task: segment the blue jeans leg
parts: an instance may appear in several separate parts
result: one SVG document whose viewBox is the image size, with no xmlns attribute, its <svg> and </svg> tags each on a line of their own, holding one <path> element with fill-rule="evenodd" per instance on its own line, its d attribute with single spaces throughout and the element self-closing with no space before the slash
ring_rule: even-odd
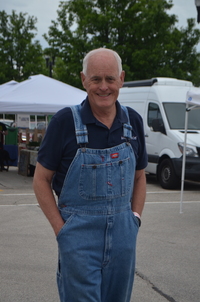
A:
<svg viewBox="0 0 200 302">
<path fill-rule="evenodd" d="M 110 258 L 108 262 L 105 266 L 102 271 L 102 298 L 101 302 L 129 302 L 131 296 L 134 278 L 135 269 L 136 247 L 136 242 L 138 230 L 138 223 L 133 214 L 132 211 L 129 211 L 116 215 L 114 220 L 112 234 L 112 239 L 110 253 Z"/>
<path fill-rule="evenodd" d="M 119 214 L 104 216 L 92 216 L 76 215 L 64 228 L 58 238 L 59 254 L 59 261 L 57 277 L 58 286 L 61 302 L 129 302 L 131 294 L 134 276 L 135 260 L 135 252 L 136 240 L 138 229 L 138 223 L 131 211 L 125 211 Z"/>
</svg>

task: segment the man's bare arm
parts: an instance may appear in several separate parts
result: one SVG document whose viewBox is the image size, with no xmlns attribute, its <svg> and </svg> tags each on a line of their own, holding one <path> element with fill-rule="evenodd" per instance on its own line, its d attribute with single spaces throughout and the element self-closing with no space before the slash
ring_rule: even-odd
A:
<svg viewBox="0 0 200 302">
<path fill-rule="evenodd" d="M 134 184 L 134 188 L 132 200 L 132 211 L 137 213 L 141 216 L 143 210 L 146 197 L 146 179 L 145 170 L 143 169 L 141 170 L 136 170 Z"/>
<path fill-rule="evenodd" d="M 43 167 L 40 163 L 37 163 L 34 175 L 33 184 L 34 191 L 39 204 L 42 210 L 49 221 L 55 233 L 55 235 L 57 235 L 64 224 L 64 222 L 61 216 L 57 207 L 56 202 L 51 186 L 52 179 L 55 172 L 47 169 Z"/>
</svg>

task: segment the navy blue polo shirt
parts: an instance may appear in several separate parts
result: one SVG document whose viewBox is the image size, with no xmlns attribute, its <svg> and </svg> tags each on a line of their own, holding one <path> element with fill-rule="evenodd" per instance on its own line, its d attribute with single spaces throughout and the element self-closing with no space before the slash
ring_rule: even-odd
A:
<svg viewBox="0 0 200 302">
<path fill-rule="evenodd" d="M 56 172 L 54 176 L 52 186 L 57 195 L 60 194 L 64 179 L 70 165 L 79 147 L 76 140 L 74 122 L 72 113 L 70 107 L 66 107 L 59 111 L 53 116 L 47 129 L 46 134 L 43 140 L 38 153 L 38 162 L 43 166 L 48 169 Z M 83 123 L 86 124 L 88 131 L 88 139 L 89 143 L 87 145 L 88 148 L 99 149 L 111 148 L 124 142 L 123 133 L 123 124 L 128 122 L 126 114 L 117 100 L 116 104 L 117 112 L 115 119 L 111 128 L 109 129 L 94 117 L 91 110 L 87 97 L 86 100 L 82 102 L 81 116 Z M 144 135 L 143 128 L 143 122 L 141 116 L 134 110 L 128 107 L 130 122 L 133 128 L 132 134 L 134 139 L 130 141 L 136 157 L 136 170 L 144 169 L 147 164 L 147 158 Z"/>
</svg>

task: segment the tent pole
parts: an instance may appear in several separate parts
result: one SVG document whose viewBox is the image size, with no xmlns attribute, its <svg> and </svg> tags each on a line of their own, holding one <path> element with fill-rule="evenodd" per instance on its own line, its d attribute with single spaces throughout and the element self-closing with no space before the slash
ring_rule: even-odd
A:
<svg viewBox="0 0 200 302">
<path fill-rule="evenodd" d="M 180 213 L 183 213 L 183 195 L 184 187 L 185 171 L 186 154 L 186 148 L 187 136 L 188 120 L 188 112 L 191 110 L 187 107 L 189 107 L 188 103 L 186 106 L 185 121 L 185 133 L 184 144 L 183 153 L 182 164 L 182 168 L 181 185 L 181 192 L 180 209 Z"/>
</svg>

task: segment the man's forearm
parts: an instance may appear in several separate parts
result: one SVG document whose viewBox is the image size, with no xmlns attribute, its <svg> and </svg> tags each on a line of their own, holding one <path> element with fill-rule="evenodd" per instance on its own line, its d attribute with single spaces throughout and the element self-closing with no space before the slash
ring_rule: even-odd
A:
<svg viewBox="0 0 200 302">
<path fill-rule="evenodd" d="M 34 176 L 33 186 L 36 197 L 41 208 L 43 212 L 49 221 L 56 235 L 57 235 L 60 230 L 64 224 L 64 222 L 62 218 L 58 209 L 54 195 L 51 187 L 51 183 L 50 179 L 43 177 L 43 175 L 40 170 L 42 169 L 39 165 L 39 169 L 37 166 L 36 168 Z"/>
<path fill-rule="evenodd" d="M 57 207 L 56 202 L 54 196 L 51 196 L 51 194 L 45 194 L 45 196 L 41 196 L 41 195 L 36 188 L 35 192 L 38 202 L 43 212 L 49 221 L 54 231 L 56 236 L 58 236 L 57 235 L 64 224 L 64 222 L 61 216 Z"/>
<path fill-rule="evenodd" d="M 138 213 L 141 217 L 144 206 L 146 197 L 146 178 L 144 170 L 138 170 L 140 171 L 136 171 L 134 184 L 134 188 L 132 200 L 132 211 Z"/>
</svg>

